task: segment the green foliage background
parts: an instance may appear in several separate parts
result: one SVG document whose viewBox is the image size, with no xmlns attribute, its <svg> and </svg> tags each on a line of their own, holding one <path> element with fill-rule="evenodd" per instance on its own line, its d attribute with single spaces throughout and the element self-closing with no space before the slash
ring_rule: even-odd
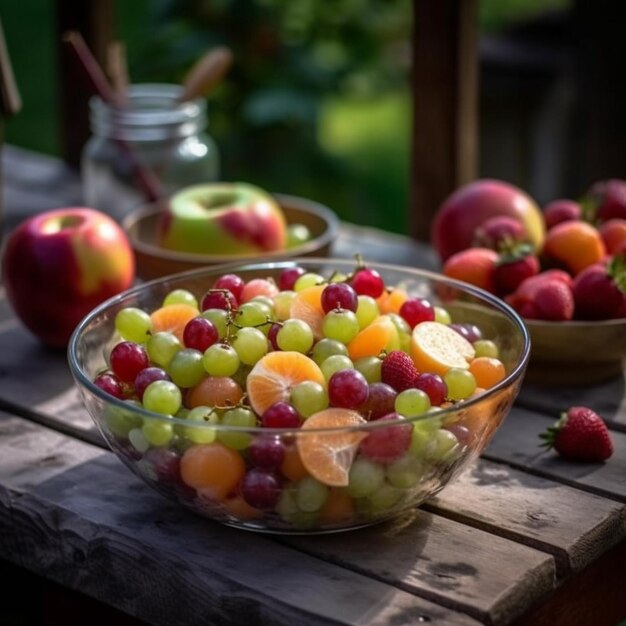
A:
<svg viewBox="0 0 626 626">
<path fill-rule="evenodd" d="M 131 77 L 134 82 L 180 82 L 193 62 L 210 47 L 224 43 L 233 49 L 236 62 L 222 86 L 209 97 L 210 131 L 221 147 L 224 180 L 247 180 L 270 190 L 310 197 L 331 206 L 343 219 L 404 232 L 408 199 L 410 107 L 408 83 L 411 0 L 134 0 L 130 2 L 117 1 L 118 37 L 127 43 Z M 22 0 L 18 3 L 4 3 L 0 11 L 24 104 L 23 112 L 7 124 L 7 142 L 54 154 L 58 151 L 56 90 L 52 4 L 35 0 Z M 567 0 L 480 0 L 480 29 L 495 30 L 512 21 L 567 4 Z"/>
</svg>

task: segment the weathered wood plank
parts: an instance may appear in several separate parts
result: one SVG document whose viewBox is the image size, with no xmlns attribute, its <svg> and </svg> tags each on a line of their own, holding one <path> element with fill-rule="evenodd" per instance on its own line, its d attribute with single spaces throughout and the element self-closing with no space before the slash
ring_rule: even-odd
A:
<svg viewBox="0 0 626 626">
<path fill-rule="evenodd" d="M 382 533 L 380 528 L 370 528 L 351 535 L 348 542 L 341 534 L 318 537 L 287 538 L 284 542 L 322 559 L 337 563 L 472 616 L 487 624 L 506 624 L 522 614 L 528 606 L 553 588 L 555 571 L 554 561 L 551 557 L 538 551 L 459 523 L 416 510 L 413 515 L 388 525 Z"/>
<path fill-rule="evenodd" d="M 626 537 L 626 506 L 605 498 L 586 493 L 506 466 L 483 460 L 479 460 L 423 507 L 427 510 L 526 544 L 554 555 L 557 565 L 557 572 L 560 578 L 582 570 L 599 557 L 604 552 Z"/>
<path fill-rule="evenodd" d="M 551 425 L 551 420 L 543 414 L 515 407 L 510 415 L 506 418 L 483 455 L 486 459 L 506 463 L 514 467 L 615 500 L 626 502 L 626 433 L 611 431 L 615 450 L 613 456 L 604 463 L 584 463 L 567 461 L 553 451 L 547 451 L 539 447 L 540 441 L 538 435 Z"/>
<path fill-rule="evenodd" d="M 525 408 L 539 412 L 552 414 L 556 417 L 571 406 L 586 406 L 598 412 L 608 424 L 617 430 L 626 431 L 626 374 L 586 387 L 559 387 L 557 391 L 554 387 L 543 387 L 525 382 L 516 404 Z"/>
<path fill-rule="evenodd" d="M 302 554 L 265 536 L 238 531 L 194 516 L 162 498 L 134 477 L 114 455 L 19 419 L 0 418 L 0 556 L 69 587 L 74 588 L 154 624 L 184 623 L 189 624 L 390 624 L 419 623 L 477 625 L 474 620 L 382 582 Z"/>
</svg>

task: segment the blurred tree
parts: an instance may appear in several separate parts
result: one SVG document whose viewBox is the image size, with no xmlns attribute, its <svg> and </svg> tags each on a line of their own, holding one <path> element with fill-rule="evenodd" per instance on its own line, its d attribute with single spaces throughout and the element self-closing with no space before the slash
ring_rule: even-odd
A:
<svg viewBox="0 0 626 626">
<path fill-rule="evenodd" d="M 223 85 L 210 100 L 210 130 L 219 142 L 223 156 L 223 174 L 225 179 L 245 179 L 271 190 L 307 196 L 330 205 L 344 218 L 402 230 L 406 203 L 408 145 L 400 147 L 392 130 L 394 160 L 399 171 L 392 171 L 392 188 L 401 190 L 390 214 L 379 204 L 390 192 L 372 164 L 391 157 L 385 142 L 386 131 L 376 126 L 382 124 L 408 128 L 408 107 L 389 105 L 389 98 L 408 92 L 407 75 L 411 6 L 409 0 L 289 0 L 161 0 L 153 11 L 154 26 L 133 72 L 134 80 L 181 81 L 187 68 L 210 47 L 224 43 L 234 49 L 235 63 Z M 388 114 L 378 115 L 373 128 L 365 115 L 354 114 L 346 102 L 362 108 L 364 103 L 379 103 Z M 373 141 L 354 141 L 354 135 L 367 137 L 369 133 Z M 367 151 L 352 161 L 353 152 Z"/>
</svg>

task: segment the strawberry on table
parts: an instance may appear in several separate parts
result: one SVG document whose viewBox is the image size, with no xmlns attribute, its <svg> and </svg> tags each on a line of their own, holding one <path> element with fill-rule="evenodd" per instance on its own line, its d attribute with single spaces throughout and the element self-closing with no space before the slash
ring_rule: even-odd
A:
<svg viewBox="0 0 626 626">
<path fill-rule="evenodd" d="M 553 448 L 563 457 L 572 460 L 598 462 L 608 459 L 613 454 L 613 445 L 611 437 L 606 425 L 602 418 L 590 408 L 581 406 L 574 406 L 569 408 L 553 426 L 539 436 L 546 441 L 542 444 L 549 449 Z"/>
</svg>

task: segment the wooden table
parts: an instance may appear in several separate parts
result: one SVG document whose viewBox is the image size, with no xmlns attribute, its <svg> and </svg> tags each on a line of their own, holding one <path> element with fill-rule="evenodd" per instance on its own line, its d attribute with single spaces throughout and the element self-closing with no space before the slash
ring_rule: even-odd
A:
<svg viewBox="0 0 626 626">
<path fill-rule="evenodd" d="M 386 624 L 390 626 L 409 624 L 493 625 L 520 624 L 615 625 L 626 613 L 626 412 L 623 376 L 588 389 L 542 389 L 525 384 L 515 407 L 484 454 L 462 477 L 413 513 L 394 522 L 352 532 L 310 537 L 279 537 L 244 532 L 207 521 L 172 505 L 131 474 L 103 444 L 75 391 L 64 355 L 46 350 L 19 324 L 2 298 L 0 302 L 0 558 L 57 585 L 55 589 L 74 589 L 101 602 L 93 617 L 113 606 L 136 619 L 155 624 Z M 54 160 L 9 147 L 4 154 L 6 230 L 27 214 L 76 202 L 81 194 L 77 177 Z M 571 404 L 587 404 L 601 413 L 610 425 L 616 451 L 605 464 L 573 464 L 540 450 L 537 435 Z M 368 259 L 435 268 L 432 252 L 405 237 L 345 224 L 334 253 L 345 258 L 360 250 Z"/>
</svg>

